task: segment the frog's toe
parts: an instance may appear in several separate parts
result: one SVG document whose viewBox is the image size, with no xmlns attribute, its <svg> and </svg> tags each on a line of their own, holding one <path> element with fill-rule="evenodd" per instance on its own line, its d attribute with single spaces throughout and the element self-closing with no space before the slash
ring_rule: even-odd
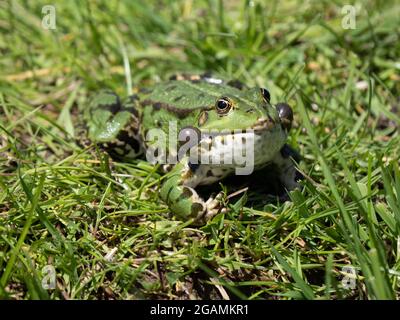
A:
<svg viewBox="0 0 400 320">
<path fill-rule="evenodd" d="M 205 203 L 208 210 L 214 209 L 220 206 L 221 205 L 221 201 L 223 197 L 223 193 L 221 192 L 219 192 L 216 197 L 210 197 Z"/>
<path fill-rule="evenodd" d="M 223 208 L 223 192 L 219 192 L 216 197 L 210 197 L 205 203 L 206 208 L 205 212 L 204 217 L 203 216 L 204 221 L 208 221 L 214 217 L 216 215 L 221 212 L 225 212 L 228 210 L 225 208 Z"/>
</svg>

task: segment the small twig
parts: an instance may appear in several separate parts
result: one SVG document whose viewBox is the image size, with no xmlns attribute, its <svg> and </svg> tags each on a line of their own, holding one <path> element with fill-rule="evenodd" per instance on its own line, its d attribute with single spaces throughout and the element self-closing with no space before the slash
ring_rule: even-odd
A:
<svg viewBox="0 0 400 320">
<path fill-rule="evenodd" d="M 211 277 L 210 280 L 215 286 L 217 288 L 221 295 L 224 300 L 230 300 L 230 298 L 223 286 L 219 285 L 217 279 L 213 277 Z"/>
<path fill-rule="evenodd" d="M 234 192 L 235 193 L 232 193 L 226 197 L 227 200 L 238 195 L 247 191 L 248 189 L 248 187 L 246 187 L 244 188 L 239 190 Z"/>
</svg>

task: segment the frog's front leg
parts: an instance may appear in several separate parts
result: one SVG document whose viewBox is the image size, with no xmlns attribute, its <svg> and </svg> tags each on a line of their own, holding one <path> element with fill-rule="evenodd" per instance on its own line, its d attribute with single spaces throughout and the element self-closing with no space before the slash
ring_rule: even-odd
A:
<svg viewBox="0 0 400 320">
<path fill-rule="evenodd" d="M 289 145 L 285 144 L 280 151 L 275 157 L 273 161 L 277 166 L 279 174 L 279 178 L 285 188 L 289 191 L 299 187 L 298 179 L 301 179 L 301 173 L 296 169 L 294 161 L 300 162 L 301 158 L 299 154 L 293 149 Z"/>
<path fill-rule="evenodd" d="M 209 220 L 217 214 L 222 211 L 220 207 L 222 196 L 221 192 L 215 198 L 211 198 L 205 201 L 200 197 L 194 189 L 202 178 L 202 170 L 198 170 L 200 166 L 189 164 L 188 158 L 183 158 L 168 174 L 167 179 L 161 187 L 160 194 L 162 199 L 176 216 L 182 220 L 186 220 L 193 219 L 193 224 L 198 225 L 203 225 Z"/>
</svg>

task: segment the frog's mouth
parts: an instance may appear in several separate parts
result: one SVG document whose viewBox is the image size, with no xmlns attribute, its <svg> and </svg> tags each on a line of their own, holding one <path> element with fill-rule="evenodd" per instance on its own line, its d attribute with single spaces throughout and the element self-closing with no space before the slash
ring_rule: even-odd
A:
<svg viewBox="0 0 400 320">
<path fill-rule="evenodd" d="M 253 130 L 259 132 L 267 130 L 270 130 L 274 128 L 276 124 L 274 120 L 270 118 L 261 118 L 257 120 L 257 122 L 250 128 Z"/>
<path fill-rule="evenodd" d="M 234 135 L 241 134 L 245 133 L 247 129 L 247 131 L 254 131 L 254 133 L 258 135 L 262 134 L 266 131 L 271 131 L 276 127 L 276 123 L 273 119 L 269 118 L 260 118 L 250 127 L 246 129 L 237 129 L 207 130 L 201 130 L 197 133 L 201 135 L 201 140 L 208 137 L 212 136 L 213 137 Z"/>
<path fill-rule="evenodd" d="M 186 144 L 183 152 L 190 150 L 191 163 L 195 159 L 200 162 L 221 167 L 232 168 L 240 167 L 245 163 L 255 166 L 263 165 L 272 160 L 283 145 L 286 139 L 286 134 L 278 120 L 275 120 L 269 117 L 261 117 L 252 126 L 246 129 L 224 129 L 220 130 L 204 129 L 201 130 L 193 127 L 187 127 L 182 129 L 179 136 L 185 138 L 189 138 L 189 140 L 183 139 Z"/>
<path fill-rule="evenodd" d="M 239 167 L 246 163 L 255 166 L 263 165 L 272 160 L 283 145 L 286 139 L 286 135 L 279 124 L 267 118 L 260 118 L 249 130 L 229 130 L 223 131 L 213 134 L 203 132 L 200 140 L 195 149 L 194 157 L 205 159 L 217 159 L 216 162 L 209 160 L 208 164 L 231 168 Z M 199 161 L 204 163 L 204 160 Z"/>
</svg>

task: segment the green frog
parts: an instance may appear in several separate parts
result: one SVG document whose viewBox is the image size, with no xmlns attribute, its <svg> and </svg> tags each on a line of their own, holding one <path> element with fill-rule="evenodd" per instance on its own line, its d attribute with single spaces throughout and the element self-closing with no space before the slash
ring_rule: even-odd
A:
<svg viewBox="0 0 400 320">
<path fill-rule="evenodd" d="M 102 146 L 115 158 L 130 159 L 146 154 L 149 161 L 162 163 L 166 176 L 160 189 L 160 197 L 180 220 L 190 220 L 196 225 L 204 224 L 218 213 L 226 211 L 222 204 L 222 193 L 203 201 L 195 190 L 196 186 L 212 184 L 241 169 L 245 174 L 272 164 L 285 188 L 290 191 L 298 186 L 296 171 L 293 160 L 299 161 L 298 154 L 286 144 L 287 135 L 291 127 L 293 116 L 292 110 L 288 104 L 284 103 L 271 104 L 269 90 L 262 88 L 248 88 L 237 81 L 227 81 L 206 74 L 175 76 L 168 80 L 140 90 L 123 100 L 113 92 L 104 91 L 95 95 L 83 112 L 89 140 Z M 242 156 L 248 151 L 250 165 L 247 171 Z M 161 139 L 151 139 L 161 133 Z"/>
</svg>

